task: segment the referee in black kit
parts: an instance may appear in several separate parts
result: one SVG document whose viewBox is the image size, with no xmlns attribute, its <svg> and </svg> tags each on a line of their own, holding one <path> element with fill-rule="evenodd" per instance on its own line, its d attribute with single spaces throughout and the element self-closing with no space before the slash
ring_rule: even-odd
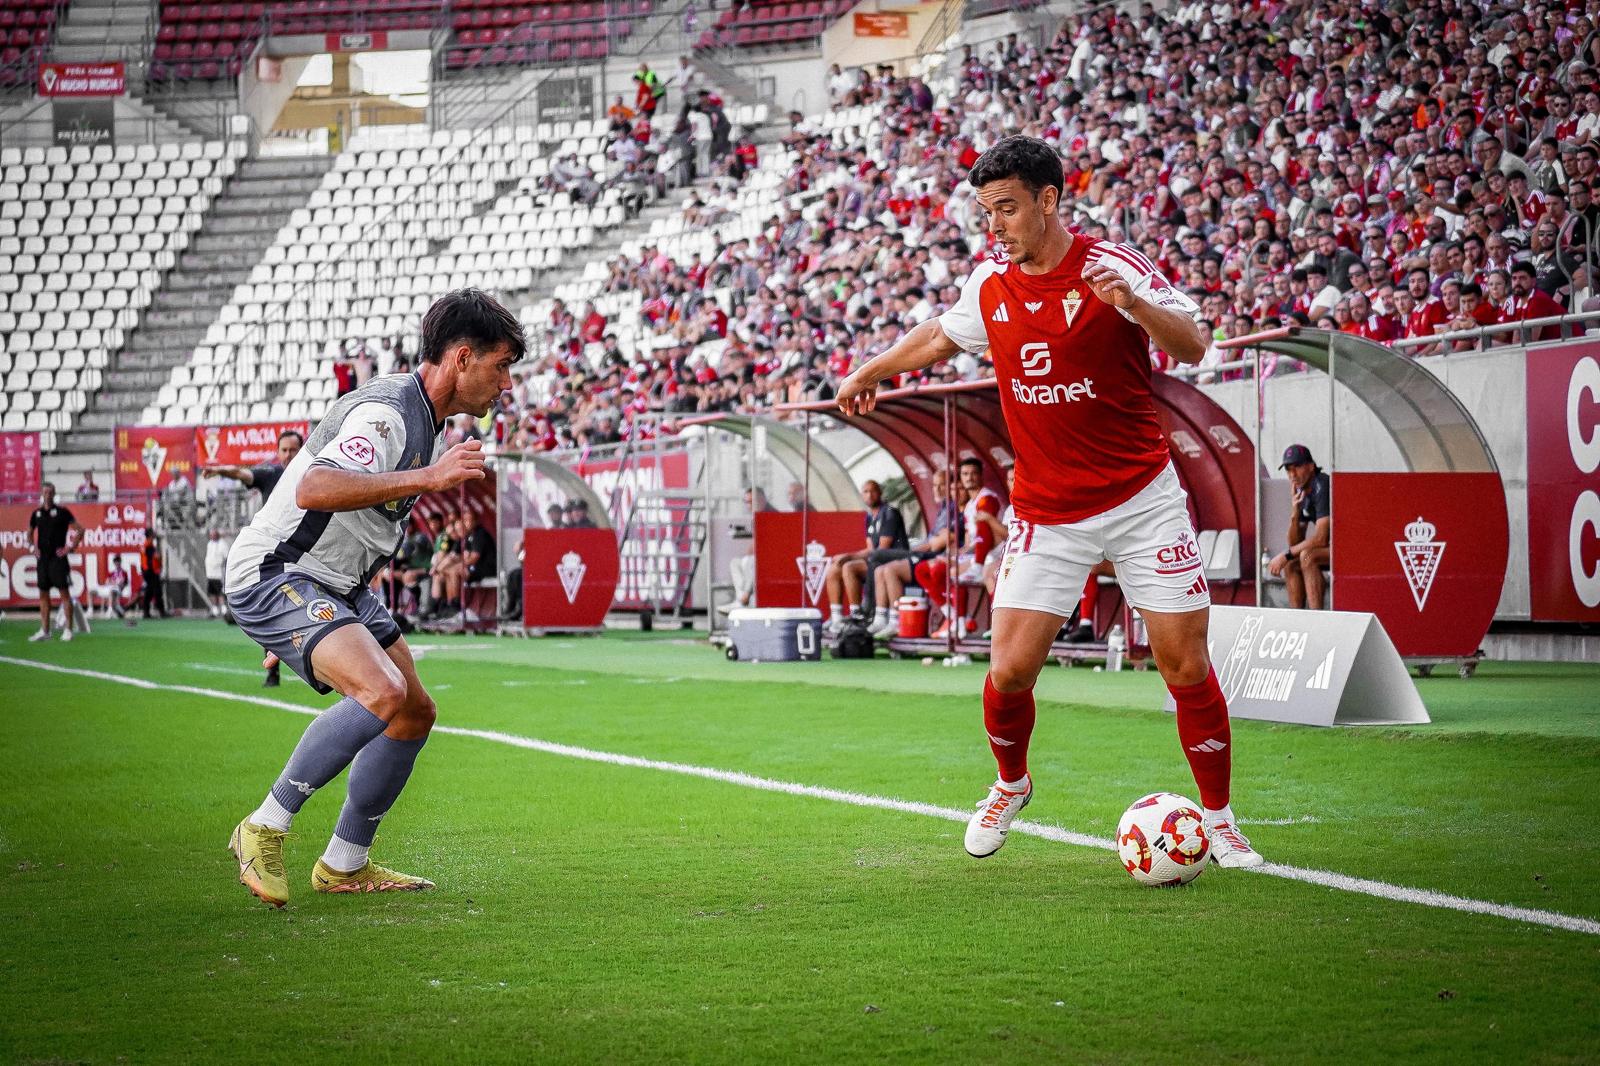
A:
<svg viewBox="0 0 1600 1066">
<path fill-rule="evenodd" d="M 66 508 L 55 503 L 55 488 L 50 482 L 41 484 L 40 506 L 30 516 L 30 535 L 37 558 L 37 579 L 39 588 L 40 630 L 28 639 L 33 643 L 49 639 L 51 623 L 51 589 L 60 589 L 66 613 L 66 623 L 62 630 L 61 639 L 69 642 L 72 638 L 71 572 L 68 555 L 82 539 L 83 531 L 73 514 Z"/>
<path fill-rule="evenodd" d="M 261 494 L 263 505 L 268 500 L 286 468 L 305 444 L 302 435 L 294 430 L 285 430 L 278 435 L 276 461 L 252 467 L 247 467 L 217 464 L 202 466 L 201 473 L 208 476 L 217 476 L 232 479 L 249 488 L 256 488 Z M 263 687 L 278 687 L 281 681 L 279 664 L 274 656 L 268 656 L 271 665 L 267 666 Z"/>
</svg>

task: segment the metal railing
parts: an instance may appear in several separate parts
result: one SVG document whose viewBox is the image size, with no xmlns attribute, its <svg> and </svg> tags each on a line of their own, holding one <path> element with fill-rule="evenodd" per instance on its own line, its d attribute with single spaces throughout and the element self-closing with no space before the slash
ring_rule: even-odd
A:
<svg viewBox="0 0 1600 1066">
<path fill-rule="evenodd" d="M 1491 347 L 1525 346 L 1537 343 L 1555 343 L 1583 335 L 1586 330 L 1580 329 L 1569 333 L 1566 327 L 1583 325 L 1600 321 L 1600 311 L 1586 311 L 1524 320 L 1438 334 L 1431 337 L 1404 338 L 1390 343 L 1388 347 L 1402 350 L 1443 343 L 1450 344 L 1467 341 L 1511 337 L 1473 350 L 1481 351 Z M 1254 369 L 1257 361 L 1252 357 L 1236 359 L 1210 365 L 1184 365 L 1165 372 L 1171 376 L 1187 380 L 1228 372 Z M 1216 348 L 1227 351 L 1248 351 L 1267 340 L 1284 336 L 1288 330 L 1277 329 L 1216 342 Z M 1535 340 L 1534 333 L 1553 326 L 1561 327 L 1562 337 L 1541 342 Z"/>
</svg>

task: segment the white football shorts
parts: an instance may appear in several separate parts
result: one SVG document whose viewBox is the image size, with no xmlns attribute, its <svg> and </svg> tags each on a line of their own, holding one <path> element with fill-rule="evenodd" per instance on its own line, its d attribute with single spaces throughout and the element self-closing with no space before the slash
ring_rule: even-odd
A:
<svg viewBox="0 0 1600 1066">
<path fill-rule="evenodd" d="M 1014 518 L 998 574 L 993 607 L 1041 611 L 1068 618 L 1079 603 L 1090 569 L 1104 559 L 1112 562 L 1128 603 L 1141 611 L 1180 613 L 1210 606 L 1210 597 L 1199 547 L 1187 506 L 1187 496 L 1171 464 L 1133 498 L 1099 515 L 1076 523 L 1043 526 Z"/>
</svg>

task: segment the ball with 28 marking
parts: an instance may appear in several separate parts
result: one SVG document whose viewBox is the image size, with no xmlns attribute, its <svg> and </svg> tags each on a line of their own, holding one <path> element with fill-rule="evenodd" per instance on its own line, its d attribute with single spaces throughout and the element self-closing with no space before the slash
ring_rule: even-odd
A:
<svg viewBox="0 0 1600 1066">
<path fill-rule="evenodd" d="M 1154 887 L 1185 885 L 1199 875 L 1210 858 L 1210 843 L 1205 831 L 1200 806 L 1174 793 L 1159 792 L 1142 797 L 1126 810 L 1119 822 L 1116 835 L 1118 859 L 1130 875 L 1141 884 Z"/>
</svg>

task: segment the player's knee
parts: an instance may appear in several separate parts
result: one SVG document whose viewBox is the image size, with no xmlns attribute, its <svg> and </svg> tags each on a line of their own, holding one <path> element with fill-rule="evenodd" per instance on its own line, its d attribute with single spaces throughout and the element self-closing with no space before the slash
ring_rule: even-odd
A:
<svg viewBox="0 0 1600 1066">
<path fill-rule="evenodd" d="M 408 704 L 404 716 L 410 732 L 418 737 L 427 735 L 437 720 L 437 706 L 433 699 L 424 691 L 415 695 Z"/>
<path fill-rule="evenodd" d="M 1037 680 L 1038 669 L 1030 667 L 1026 664 L 1010 661 L 1004 658 L 998 657 L 991 660 L 989 675 L 991 685 L 1000 693 L 1009 693 L 1025 691 L 1031 689 Z"/>
<path fill-rule="evenodd" d="M 404 679 L 397 670 L 371 679 L 364 687 L 358 699 L 371 713 L 386 722 L 392 721 L 406 712 L 408 705 L 408 692 Z"/>
<path fill-rule="evenodd" d="M 1160 665 L 1164 681 L 1170 686 L 1184 687 L 1199 684 L 1204 681 L 1210 672 L 1211 665 L 1204 645 L 1196 650 L 1186 650 L 1175 656 L 1171 656 Z"/>
<path fill-rule="evenodd" d="M 1301 553 L 1298 557 L 1298 564 L 1303 573 L 1309 575 L 1320 572 L 1320 561 L 1314 552 L 1308 550 Z"/>
</svg>

